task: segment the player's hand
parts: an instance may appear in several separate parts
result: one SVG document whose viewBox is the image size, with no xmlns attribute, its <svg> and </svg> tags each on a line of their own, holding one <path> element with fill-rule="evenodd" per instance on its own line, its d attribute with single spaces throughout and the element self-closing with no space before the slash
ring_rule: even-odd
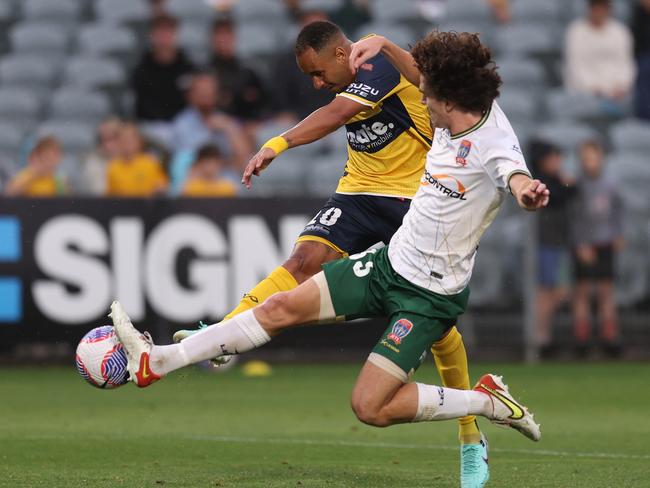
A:
<svg viewBox="0 0 650 488">
<path fill-rule="evenodd" d="M 366 62 L 380 53 L 384 45 L 385 38 L 381 36 L 372 36 L 361 40 L 351 45 L 351 52 L 349 58 L 350 69 L 355 73 L 360 69 L 372 69 Z"/>
<path fill-rule="evenodd" d="M 262 147 L 255 156 L 252 157 L 244 170 L 241 182 L 249 189 L 250 189 L 252 185 L 251 180 L 253 175 L 259 176 L 262 171 L 268 167 L 277 155 L 273 150 L 267 147 Z"/>
<path fill-rule="evenodd" d="M 550 192 L 544 183 L 536 179 L 529 179 L 519 190 L 516 194 L 517 201 L 520 206 L 525 209 L 531 211 L 544 207 L 548 204 L 550 196 Z"/>
</svg>

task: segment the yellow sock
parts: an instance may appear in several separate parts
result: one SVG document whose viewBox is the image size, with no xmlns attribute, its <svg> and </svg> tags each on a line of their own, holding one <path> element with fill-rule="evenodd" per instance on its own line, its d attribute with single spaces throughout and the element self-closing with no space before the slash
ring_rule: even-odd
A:
<svg viewBox="0 0 650 488">
<path fill-rule="evenodd" d="M 466 390 L 470 389 L 470 384 L 466 351 L 460 334 L 455 325 L 444 338 L 433 344 L 431 351 L 444 386 L 457 389 L 462 389 Z M 459 437 L 461 444 L 473 444 L 480 442 L 480 432 L 477 425 L 475 416 L 467 416 L 459 419 Z"/>
<path fill-rule="evenodd" d="M 276 293 L 282 291 L 288 291 L 298 286 L 296 279 L 284 267 L 280 266 L 274 270 L 263 280 L 247 293 L 244 296 L 236 308 L 225 316 L 224 320 L 229 319 L 264 302 L 267 298 Z"/>
</svg>

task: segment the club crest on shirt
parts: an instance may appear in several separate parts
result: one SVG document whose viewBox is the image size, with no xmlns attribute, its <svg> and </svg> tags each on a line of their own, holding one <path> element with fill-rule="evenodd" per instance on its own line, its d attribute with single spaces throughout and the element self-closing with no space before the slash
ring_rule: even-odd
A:
<svg viewBox="0 0 650 488">
<path fill-rule="evenodd" d="M 472 145 L 471 141 L 465 139 L 461 141 L 456 157 L 456 164 L 463 167 L 467 166 L 467 157 L 471 149 Z"/>
<path fill-rule="evenodd" d="M 413 325 L 409 320 L 401 318 L 393 324 L 391 333 L 387 334 L 387 339 L 391 341 L 397 345 L 401 344 L 402 340 L 412 331 Z"/>
</svg>

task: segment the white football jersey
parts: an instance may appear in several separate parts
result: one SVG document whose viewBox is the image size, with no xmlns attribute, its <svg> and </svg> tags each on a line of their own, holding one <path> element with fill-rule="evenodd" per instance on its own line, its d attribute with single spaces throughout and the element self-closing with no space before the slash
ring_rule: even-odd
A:
<svg viewBox="0 0 650 488">
<path fill-rule="evenodd" d="M 459 293 L 467 286 L 470 279 L 480 238 L 495 217 L 507 191 L 509 178 L 516 173 L 529 174 L 518 140 L 507 118 L 495 101 L 491 108 L 477 124 L 468 130 L 452 137 L 447 129 L 436 129 L 432 146 L 427 156 L 424 174 L 421 179 L 419 188 L 401 226 L 390 241 L 388 256 L 395 271 L 410 282 L 439 294 L 448 295 Z"/>
</svg>

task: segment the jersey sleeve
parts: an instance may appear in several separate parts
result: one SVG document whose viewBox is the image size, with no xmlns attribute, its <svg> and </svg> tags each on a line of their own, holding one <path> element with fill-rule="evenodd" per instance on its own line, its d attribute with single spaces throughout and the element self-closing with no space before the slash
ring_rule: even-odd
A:
<svg viewBox="0 0 650 488">
<path fill-rule="evenodd" d="M 399 86 L 401 81 L 401 76 L 398 70 L 381 54 L 369 60 L 366 64 L 366 68 L 359 69 L 355 81 L 346 87 L 342 92 L 337 95 L 351 99 L 363 105 L 374 108 L 386 98 L 394 93 Z"/>
<path fill-rule="evenodd" d="M 509 190 L 509 181 L 512 176 L 518 173 L 524 174 L 530 177 L 531 173 L 527 167 L 523 154 L 516 139 L 511 137 L 489 142 L 484 140 L 481 150 L 485 169 L 498 188 Z"/>
</svg>

